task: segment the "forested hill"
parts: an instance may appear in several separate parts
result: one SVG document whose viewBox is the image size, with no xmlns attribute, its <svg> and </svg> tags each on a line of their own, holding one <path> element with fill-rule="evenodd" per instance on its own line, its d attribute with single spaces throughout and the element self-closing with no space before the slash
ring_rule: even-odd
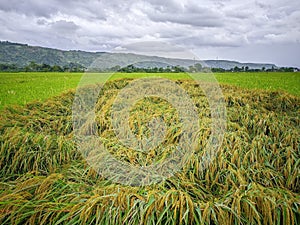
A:
<svg viewBox="0 0 300 225">
<path fill-rule="evenodd" d="M 166 58 L 154 56 L 149 56 L 126 53 L 89 52 L 73 50 L 67 51 L 49 48 L 33 46 L 30 46 L 26 44 L 13 43 L 5 41 L 1 41 L 0 44 L 0 64 L 13 64 L 19 67 L 27 65 L 31 62 L 34 62 L 38 64 L 42 64 L 64 66 L 68 65 L 71 63 L 79 64 L 87 68 L 96 60 L 97 63 L 92 66 L 97 66 L 101 68 L 110 68 L 118 65 L 122 67 L 132 64 L 139 63 L 139 67 L 143 67 L 143 62 L 146 62 L 144 67 L 166 65 L 187 67 L 196 63 L 200 63 L 207 67 L 228 69 L 236 67 L 247 67 L 250 69 L 259 69 L 263 68 L 267 69 L 276 68 L 276 65 L 272 64 L 252 63 L 242 63 L 234 61 L 222 60 L 209 60 L 199 61 L 191 59 L 180 59 Z"/>
<path fill-rule="evenodd" d="M 39 64 L 43 64 L 64 66 L 70 63 L 78 63 L 85 66 L 89 65 L 98 57 L 104 53 L 96 53 L 80 51 L 65 51 L 56 49 L 40 47 L 25 45 L 27 44 L 22 44 L 6 42 L 0 42 L 0 63 L 15 64 L 18 66 L 26 66 L 29 62 L 33 61 Z"/>
</svg>

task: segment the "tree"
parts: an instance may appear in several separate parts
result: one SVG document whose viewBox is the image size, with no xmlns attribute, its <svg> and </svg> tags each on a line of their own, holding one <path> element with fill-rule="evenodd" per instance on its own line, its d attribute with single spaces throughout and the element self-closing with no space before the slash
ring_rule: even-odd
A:
<svg viewBox="0 0 300 225">
<path fill-rule="evenodd" d="M 202 65 L 200 63 L 196 63 L 194 66 L 194 67 L 196 71 L 196 72 L 200 72 L 202 69 Z"/>
<path fill-rule="evenodd" d="M 158 72 L 163 73 L 164 72 L 164 68 L 162 67 L 161 66 L 158 70 Z"/>
<path fill-rule="evenodd" d="M 235 72 L 239 72 L 240 70 L 240 68 L 236 66 L 233 68 L 234 73 Z"/>
<path fill-rule="evenodd" d="M 15 65 L 16 64 L 7 64 L 3 63 L 5 64 L 0 64 L 0 71 L 11 72 L 16 72 L 22 70 Z"/>
<path fill-rule="evenodd" d="M 32 60 L 29 64 L 29 65 L 26 66 L 25 69 L 26 72 L 34 71 L 38 71 L 39 65 L 33 61 Z"/>
<path fill-rule="evenodd" d="M 121 66 L 117 65 L 115 66 L 114 66 L 109 69 L 111 71 L 115 71 L 113 72 L 118 71 L 121 69 Z"/>
<path fill-rule="evenodd" d="M 196 70 L 194 66 L 190 65 L 188 69 L 188 72 L 192 73 L 196 72 Z"/>
<path fill-rule="evenodd" d="M 52 65 L 51 71 L 56 72 L 63 72 L 63 68 L 59 67 L 61 66 L 55 65 L 53 67 Z"/>
<path fill-rule="evenodd" d="M 71 64 L 70 62 L 67 66 L 66 64 L 63 68 L 63 71 L 74 72 L 84 72 L 84 71 L 86 68 L 80 64 L 71 62 Z"/>
<path fill-rule="evenodd" d="M 46 72 L 48 72 L 52 70 L 52 67 L 49 65 L 44 63 L 40 66 L 41 70 L 41 71 Z"/>
</svg>

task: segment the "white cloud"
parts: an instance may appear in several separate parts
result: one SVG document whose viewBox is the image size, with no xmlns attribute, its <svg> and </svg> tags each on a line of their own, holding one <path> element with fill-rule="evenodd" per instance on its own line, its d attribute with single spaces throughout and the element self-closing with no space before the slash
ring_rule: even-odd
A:
<svg viewBox="0 0 300 225">
<path fill-rule="evenodd" d="M 196 50 L 206 48 L 214 52 L 227 50 L 232 56 L 236 53 L 236 60 L 242 59 L 240 52 L 245 51 L 251 46 L 263 45 L 268 46 L 272 44 L 274 48 L 283 51 L 282 45 L 299 46 L 300 34 L 300 28 L 298 24 L 300 20 L 300 0 L 247 0 L 243 1 L 237 0 L 177 0 L 121 1 L 113 0 L 109 1 L 91 0 L 87 1 L 71 0 L 62 1 L 56 0 L 43 1 L 35 0 L 21 1 L 11 0 L 9 1 L 0 1 L 0 39 L 37 45 L 66 49 L 74 49 L 108 51 L 124 44 L 145 41 L 166 41 Z M 261 52 L 265 60 L 271 59 L 275 53 Z M 295 58 L 295 54 L 289 50 L 290 57 Z M 260 51 L 268 51 L 266 47 Z"/>
</svg>

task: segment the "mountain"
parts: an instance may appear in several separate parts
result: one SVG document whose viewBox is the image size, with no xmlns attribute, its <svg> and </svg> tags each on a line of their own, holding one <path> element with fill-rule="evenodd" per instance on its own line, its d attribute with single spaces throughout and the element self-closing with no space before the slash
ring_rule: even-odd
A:
<svg viewBox="0 0 300 225">
<path fill-rule="evenodd" d="M 229 69 L 236 67 L 247 67 L 250 69 L 260 69 L 264 66 L 266 69 L 277 68 L 275 64 L 247 63 L 242 63 L 234 61 L 222 60 L 205 60 L 201 61 L 189 59 L 181 59 L 167 58 L 155 56 L 150 56 L 127 53 L 90 52 L 74 50 L 67 51 L 56 49 L 34 46 L 30 46 L 26 44 L 13 43 L 6 41 L 2 41 L 0 44 L 0 64 L 14 64 L 21 67 L 26 65 L 30 62 L 33 61 L 39 64 L 43 64 L 64 66 L 73 63 L 80 64 L 87 68 L 96 68 L 107 69 L 118 65 L 122 67 L 126 66 L 130 64 L 134 64 L 138 67 L 157 67 L 178 66 L 187 67 L 197 63 L 199 63 L 207 67 Z"/>
<path fill-rule="evenodd" d="M 46 48 L 42 47 L 30 46 L 26 44 L 13 43 L 7 42 L 0 42 L 0 63 L 16 64 L 18 66 L 23 66 L 27 65 L 31 60 L 39 64 L 44 63 L 50 65 L 57 65 L 62 66 L 66 65 L 70 63 L 78 63 L 86 66 L 90 64 L 99 56 L 104 53 L 96 53 L 80 51 L 64 51 L 56 49 Z"/>
</svg>

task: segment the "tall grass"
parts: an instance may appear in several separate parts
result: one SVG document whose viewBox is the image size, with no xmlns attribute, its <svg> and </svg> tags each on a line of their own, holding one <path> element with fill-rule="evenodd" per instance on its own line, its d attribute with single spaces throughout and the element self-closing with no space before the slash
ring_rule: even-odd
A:
<svg viewBox="0 0 300 225">
<path fill-rule="evenodd" d="M 28 104 L 24 107 L 7 107 L 0 116 L 0 224 L 163 224 L 300 224 L 300 216 L 299 212 L 300 202 L 299 192 L 300 188 L 299 128 L 300 123 L 299 114 L 300 98 L 281 92 L 253 91 L 222 85 L 227 107 L 228 119 L 227 124 L 228 128 L 220 150 L 211 164 L 203 171 L 201 165 L 201 160 L 205 152 L 204 147 L 210 134 L 210 117 L 207 101 L 199 87 L 191 81 L 183 80 L 178 82 L 191 96 L 196 106 L 200 117 L 199 148 L 184 167 L 172 177 L 161 183 L 143 187 L 132 187 L 113 183 L 93 170 L 79 153 L 73 140 L 71 113 L 72 102 L 74 95 L 72 91 L 46 101 Z M 132 80 L 109 81 L 103 89 L 97 104 L 97 121 L 102 140 L 115 157 L 136 165 L 147 165 L 162 158 L 177 140 L 174 124 L 177 120 L 176 113 L 168 103 L 154 98 L 149 98 L 139 101 L 131 111 L 130 125 L 135 135 L 140 136 L 149 134 L 145 124 L 152 116 L 146 112 L 154 112 L 158 115 L 162 115 L 167 125 L 167 137 L 161 147 L 144 154 L 126 148 L 119 143 L 113 132 L 109 119 L 111 102 L 120 89 Z"/>
<path fill-rule="evenodd" d="M 44 101 L 50 97 L 57 95 L 72 88 L 76 88 L 83 74 L 84 73 L 46 72 L 26 72 L 14 73 L 0 72 L 0 85 L 1 89 L 0 94 L 0 109 L 4 108 L 7 105 L 17 104 L 20 105 L 24 105 L 34 100 Z M 268 73 L 264 72 L 258 73 L 216 73 L 215 76 L 220 83 L 234 85 L 241 87 L 250 89 L 271 90 L 282 90 L 294 95 L 300 96 L 300 91 L 299 87 L 300 79 L 300 73 L 282 73 L 278 72 L 274 73 Z M 110 78 L 113 80 L 123 78 L 127 78 L 156 77 L 161 77 L 174 80 L 181 79 L 186 79 L 190 77 L 185 73 L 116 73 Z M 98 81 L 103 79 L 103 83 L 107 74 L 103 73 L 99 73 Z"/>
</svg>

